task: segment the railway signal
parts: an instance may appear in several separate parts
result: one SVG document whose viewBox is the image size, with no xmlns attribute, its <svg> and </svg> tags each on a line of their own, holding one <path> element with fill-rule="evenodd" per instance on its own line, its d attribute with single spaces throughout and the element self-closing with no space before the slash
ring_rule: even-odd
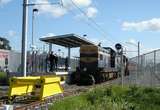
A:
<svg viewBox="0 0 160 110">
<path fill-rule="evenodd" d="M 119 43 L 118 42 L 115 46 L 116 49 L 118 50 L 122 49 L 122 45 Z"/>
<path fill-rule="evenodd" d="M 118 42 L 115 46 L 115 47 L 117 50 L 117 57 L 120 57 L 120 68 L 121 72 L 120 70 L 121 76 L 121 82 L 123 88 L 124 80 L 123 82 L 124 73 L 124 69 L 123 56 L 123 48 L 121 44 L 119 43 Z"/>
</svg>

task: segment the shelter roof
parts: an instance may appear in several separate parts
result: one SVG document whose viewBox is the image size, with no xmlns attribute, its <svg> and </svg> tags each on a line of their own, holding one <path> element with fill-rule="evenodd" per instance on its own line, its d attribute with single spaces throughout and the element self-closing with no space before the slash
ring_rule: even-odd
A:
<svg viewBox="0 0 160 110">
<path fill-rule="evenodd" d="M 54 44 L 62 46 L 71 48 L 80 47 L 82 45 L 96 45 L 94 43 L 90 41 L 85 38 L 79 36 L 75 34 L 66 34 L 64 35 L 52 36 L 50 37 L 40 38 L 40 40 L 45 42 Z"/>
</svg>

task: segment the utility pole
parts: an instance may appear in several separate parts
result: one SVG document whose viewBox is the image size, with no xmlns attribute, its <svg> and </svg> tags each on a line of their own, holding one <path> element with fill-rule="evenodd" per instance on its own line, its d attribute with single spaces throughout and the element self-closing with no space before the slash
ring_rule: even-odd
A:
<svg viewBox="0 0 160 110">
<path fill-rule="evenodd" d="M 26 75 L 26 69 L 27 55 L 27 35 L 28 21 L 28 10 L 27 3 L 28 5 L 28 0 L 23 0 L 23 16 L 22 20 L 23 18 L 22 25 L 22 42 L 21 57 L 21 64 L 22 70 L 21 70 L 23 74 L 24 78 Z"/>
<path fill-rule="evenodd" d="M 26 66 L 27 58 L 27 35 L 28 21 L 28 6 L 43 5 L 52 5 L 59 4 L 63 6 L 63 4 L 62 0 L 60 1 L 62 2 L 54 3 L 49 3 L 51 4 L 45 3 L 40 3 L 34 4 L 36 3 L 31 4 L 27 4 L 30 3 L 28 1 L 30 0 L 23 0 L 23 16 L 22 20 L 23 18 L 22 23 L 22 41 L 21 56 L 21 66 L 22 68 L 21 73 L 22 71 L 24 78 L 26 75 L 26 68 L 27 64 Z"/>
</svg>

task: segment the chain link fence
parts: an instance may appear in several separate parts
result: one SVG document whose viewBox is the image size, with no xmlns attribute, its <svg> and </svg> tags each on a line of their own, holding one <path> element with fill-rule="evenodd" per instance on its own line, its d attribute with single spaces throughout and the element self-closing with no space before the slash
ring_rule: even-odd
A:
<svg viewBox="0 0 160 110">
<path fill-rule="evenodd" d="M 141 86 L 160 87 L 160 50 L 154 50 L 156 51 L 152 51 L 152 52 L 141 55 L 138 57 L 131 58 L 129 59 L 129 63 L 128 67 L 129 69 L 130 75 L 124 78 L 124 83 L 126 83 L 130 85 L 133 84 Z"/>
</svg>

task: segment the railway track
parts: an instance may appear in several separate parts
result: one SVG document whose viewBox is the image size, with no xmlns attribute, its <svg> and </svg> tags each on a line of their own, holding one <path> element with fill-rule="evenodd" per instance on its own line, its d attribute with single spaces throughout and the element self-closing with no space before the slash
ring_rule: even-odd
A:
<svg viewBox="0 0 160 110">
<path fill-rule="evenodd" d="M 1 97 L 0 102 L 0 110 L 3 110 L 7 107 L 4 105 L 9 105 L 11 103 L 12 106 L 13 104 L 13 109 L 16 110 L 47 110 L 50 104 L 51 104 L 58 100 L 61 100 L 66 97 L 70 96 L 74 96 L 78 95 L 83 92 L 85 92 L 89 89 L 90 89 L 91 86 L 78 86 L 74 85 L 68 86 L 70 85 L 65 85 L 64 87 L 65 91 L 61 94 L 54 95 L 46 98 L 42 101 L 40 101 L 34 97 L 29 95 L 25 96 L 18 96 L 11 102 L 8 101 L 8 97 L 6 96 Z"/>
<path fill-rule="evenodd" d="M 76 87 L 76 89 L 72 89 L 65 91 L 63 92 L 65 93 L 55 95 L 53 96 L 48 97 L 42 101 L 34 101 L 28 104 L 24 104 L 23 106 L 23 104 L 15 106 L 14 109 L 17 110 L 40 110 L 42 109 L 47 110 L 50 104 L 52 104 L 56 101 L 61 100 L 66 97 L 70 96 L 74 96 L 78 95 L 83 92 L 86 92 L 90 87 L 89 88 L 83 87 L 79 87 L 81 88 Z"/>
<path fill-rule="evenodd" d="M 65 91 L 63 92 L 65 93 L 59 94 L 45 98 L 43 101 L 37 101 L 39 100 L 32 98 L 34 97 L 19 97 L 12 102 L 12 103 L 14 106 L 14 110 L 48 110 L 49 106 L 55 102 L 56 101 L 61 100 L 66 97 L 71 96 L 76 96 L 83 92 L 85 92 L 89 90 L 90 89 L 100 86 L 108 86 L 114 83 L 114 84 L 117 83 L 118 85 L 119 81 L 117 78 L 116 80 L 114 80 L 108 81 L 103 83 L 90 86 L 83 86 L 69 85 L 65 85 L 63 86 Z M 8 99 L 3 98 L 5 99 L 0 100 L 1 104 L 2 106 L 2 104 L 6 104 L 8 100 Z"/>
</svg>

